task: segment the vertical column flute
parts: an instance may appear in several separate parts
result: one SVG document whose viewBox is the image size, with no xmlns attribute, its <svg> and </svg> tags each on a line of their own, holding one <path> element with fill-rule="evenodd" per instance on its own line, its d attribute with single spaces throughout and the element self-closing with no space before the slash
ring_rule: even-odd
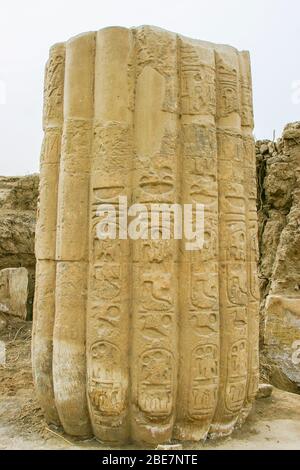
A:
<svg viewBox="0 0 300 470">
<path fill-rule="evenodd" d="M 162 240 L 163 225 L 159 218 L 159 205 L 153 213 L 155 222 L 150 225 L 156 239 L 137 240 L 133 242 L 133 289 L 132 318 L 131 381 L 132 385 L 131 404 L 131 422 L 133 439 L 138 441 L 163 442 L 171 438 L 175 415 L 177 380 L 177 317 L 178 313 L 177 268 L 177 240 Z M 133 203 L 143 205 L 147 220 L 151 204 L 172 204 L 178 201 L 177 185 L 178 175 L 178 158 L 177 135 L 178 121 L 177 98 L 178 94 L 177 71 L 177 44 L 176 35 L 149 27 L 137 28 L 135 35 L 136 73 L 136 85 L 134 127 L 135 154 L 133 182 Z"/>
<path fill-rule="evenodd" d="M 55 313 L 56 255 L 57 203 L 57 198 L 60 158 L 61 154 L 61 138 L 63 121 L 64 80 L 65 58 L 65 45 L 60 43 L 55 45 L 51 48 L 45 76 L 43 126 L 45 132 L 41 154 L 40 169 L 39 207 L 37 220 L 35 252 L 37 257 L 32 349 L 34 382 L 38 398 L 44 411 L 47 422 L 56 424 L 60 424 L 54 398 L 52 367 L 53 337 L 53 329 Z"/>
<path fill-rule="evenodd" d="M 65 99 L 64 104 L 64 125 L 62 143 L 62 157 L 60 171 L 58 207 L 57 252 L 56 305 L 54 332 L 53 372 L 55 399 L 60 419 L 65 429 L 69 434 L 83 437 L 91 434 L 86 397 L 86 382 L 85 335 L 87 285 L 88 251 L 87 241 L 90 165 L 90 157 L 92 138 L 95 37 L 94 32 L 75 37 L 66 43 Z"/>
<path fill-rule="evenodd" d="M 125 198 L 130 204 L 131 196 L 132 139 L 132 97 L 133 93 L 132 60 L 133 39 L 131 30 L 113 27 L 98 31 L 96 43 L 95 88 L 95 112 L 90 199 L 90 217 L 89 278 L 87 324 L 87 390 L 91 420 L 95 436 L 101 440 L 112 442 L 125 442 L 129 437 L 128 403 L 129 399 L 128 354 L 128 338 L 130 307 L 130 265 L 129 240 L 120 238 L 119 230 L 126 215 L 119 206 L 119 197 Z M 101 222 L 101 209 L 104 205 L 115 211 L 117 227 L 116 235 L 111 239 L 98 239 L 98 226 Z"/>
<path fill-rule="evenodd" d="M 181 120 L 182 204 L 193 204 L 193 223 L 195 228 L 196 204 L 204 204 L 204 246 L 187 251 L 188 240 L 183 237 L 180 264 L 180 285 L 185 286 L 181 293 L 180 300 L 180 364 L 177 421 L 174 435 L 181 440 L 199 440 L 205 438 L 208 432 L 217 402 L 219 370 L 219 341 L 218 242 L 218 210 L 217 151 L 215 119 L 216 107 L 215 84 L 215 62 L 214 49 L 198 42 L 183 38 L 180 40 L 181 88 Z"/>
<path fill-rule="evenodd" d="M 250 411 L 256 395 L 259 381 L 259 304 L 260 295 L 259 292 L 257 268 L 258 258 L 258 230 L 256 201 L 257 197 L 256 180 L 256 165 L 255 144 L 252 132 L 254 125 L 253 117 L 252 94 L 251 77 L 250 58 L 248 52 L 239 52 L 240 76 L 240 83 L 242 114 L 241 113 L 243 155 L 244 165 L 244 185 L 246 193 L 247 239 L 247 267 L 248 289 L 248 379 L 245 406 L 241 418 L 242 423 L 246 418 Z"/>
<path fill-rule="evenodd" d="M 241 132 L 241 107 L 239 89 L 239 61 L 237 52 L 234 48 L 218 46 L 216 50 L 217 90 L 217 122 L 218 156 L 219 208 L 219 272 L 220 306 L 221 353 L 220 370 L 220 382 L 218 403 L 210 433 L 214 436 L 225 436 L 232 432 L 244 403 L 246 395 L 248 356 L 247 308 L 248 298 L 246 248 L 246 207 L 244 181 L 244 167 Z"/>
</svg>

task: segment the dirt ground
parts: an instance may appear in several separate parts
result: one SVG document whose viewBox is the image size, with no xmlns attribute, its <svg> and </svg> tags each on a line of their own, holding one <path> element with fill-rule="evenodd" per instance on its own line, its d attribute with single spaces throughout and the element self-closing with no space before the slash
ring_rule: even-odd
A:
<svg viewBox="0 0 300 470">
<path fill-rule="evenodd" d="M 110 448 L 102 445 L 95 440 L 81 441 L 71 438 L 63 433 L 61 429 L 47 426 L 35 397 L 32 380 L 30 355 L 31 323 L 18 320 L 12 320 L 2 315 L 0 319 L 0 340 L 6 343 L 6 363 L 0 367 L 0 449 L 85 449 L 106 450 Z M 257 400 L 254 409 L 242 429 L 236 430 L 231 437 L 217 441 L 208 441 L 204 444 L 186 444 L 183 449 L 195 449 L 262 450 L 295 449 L 300 450 L 300 395 L 291 394 L 275 389 L 271 398 Z M 129 446 L 122 449 L 137 448 Z"/>
</svg>

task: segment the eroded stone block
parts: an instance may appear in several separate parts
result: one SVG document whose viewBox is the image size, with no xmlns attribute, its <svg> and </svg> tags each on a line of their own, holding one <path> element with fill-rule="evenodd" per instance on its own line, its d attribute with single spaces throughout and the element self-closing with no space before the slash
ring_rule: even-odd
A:
<svg viewBox="0 0 300 470">
<path fill-rule="evenodd" d="M 0 271 L 0 311 L 4 313 L 26 319 L 27 312 L 26 303 L 27 305 L 28 287 L 28 274 L 27 269 L 22 267 L 23 268 L 8 268 Z"/>
</svg>

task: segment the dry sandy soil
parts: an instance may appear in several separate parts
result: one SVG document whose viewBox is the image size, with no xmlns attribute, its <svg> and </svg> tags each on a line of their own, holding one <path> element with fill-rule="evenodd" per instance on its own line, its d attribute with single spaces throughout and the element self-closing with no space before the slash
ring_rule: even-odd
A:
<svg viewBox="0 0 300 470">
<path fill-rule="evenodd" d="M 18 320 L 12 320 L 1 316 L 0 321 L 0 339 L 6 343 L 6 364 L 0 367 L 0 449 L 108 449 L 110 448 L 102 445 L 95 440 L 79 441 L 64 434 L 61 429 L 51 428 L 46 424 L 34 394 L 31 371 L 30 354 L 31 323 Z M 188 444 L 183 447 L 187 449 L 201 449 L 260 450 L 295 449 L 300 450 L 300 395 L 291 394 L 274 389 L 273 395 L 269 398 L 257 400 L 254 408 L 246 423 L 241 430 L 236 430 L 232 437 L 217 441 L 208 441 L 204 444 Z M 133 448 L 128 445 L 127 449 Z"/>
</svg>

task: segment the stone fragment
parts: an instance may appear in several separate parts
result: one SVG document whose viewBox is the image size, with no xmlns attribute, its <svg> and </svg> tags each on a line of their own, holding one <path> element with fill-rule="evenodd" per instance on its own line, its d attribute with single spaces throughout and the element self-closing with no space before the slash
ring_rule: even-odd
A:
<svg viewBox="0 0 300 470">
<path fill-rule="evenodd" d="M 5 316 L 0 314 L 0 333 L 3 330 L 5 330 L 7 326 L 7 322 L 8 323 L 6 318 L 5 317 Z M 1 305 L 0 308 L 1 310 Z"/>
<path fill-rule="evenodd" d="M 275 150 L 274 143 L 272 142 L 271 141 L 268 145 L 268 151 L 271 155 L 274 154 Z"/>
<path fill-rule="evenodd" d="M 271 396 L 273 391 L 273 386 L 270 384 L 259 384 L 259 385 L 256 397 L 258 399 L 267 398 Z"/>
<path fill-rule="evenodd" d="M 26 307 L 28 291 L 28 273 L 26 268 L 8 268 L 0 271 L 0 312 L 26 319 L 27 313 Z"/>
<path fill-rule="evenodd" d="M 262 155 L 266 155 L 264 154 L 268 153 L 269 149 L 268 145 L 264 144 L 263 145 L 262 144 L 260 148 L 260 152 Z"/>
</svg>

